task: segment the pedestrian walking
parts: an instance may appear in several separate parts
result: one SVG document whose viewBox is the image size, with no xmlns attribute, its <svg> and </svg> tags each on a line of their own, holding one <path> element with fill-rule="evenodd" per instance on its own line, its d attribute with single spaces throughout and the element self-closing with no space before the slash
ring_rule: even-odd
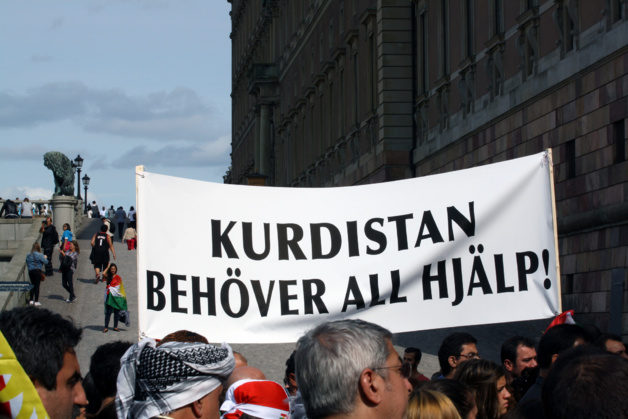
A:
<svg viewBox="0 0 628 419">
<path fill-rule="evenodd" d="M 100 232 L 96 233 L 92 238 L 91 243 L 92 249 L 90 259 L 94 267 L 95 275 L 95 279 L 94 283 L 96 284 L 102 279 L 101 272 L 103 272 L 109 264 L 110 261 L 109 252 L 111 250 L 114 260 L 116 259 L 115 250 L 110 237 L 107 233 L 108 228 L 106 224 L 102 224 L 100 228 Z"/>
<path fill-rule="evenodd" d="M 103 332 L 104 333 L 108 332 L 108 328 L 111 315 L 112 313 L 114 316 L 114 331 L 118 332 L 119 315 L 121 310 L 128 310 L 127 305 L 126 296 L 122 280 L 118 273 L 117 264 L 110 264 L 103 275 L 107 283 L 105 294 L 105 326 Z"/>
<path fill-rule="evenodd" d="M 73 282 L 73 275 L 76 269 L 77 265 L 78 256 L 80 252 L 78 242 L 74 240 L 70 242 L 70 248 L 67 252 L 60 248 L 60 252 L 63 257 L 63 261 L 61 265 L 62 277 L 62 285 L 64 289 L 69 292 L 69 298 L 64 301 L 67 303 L 72 303 L 78 299 L 74 293 Z"/>
<path fill-rule="evenodd" d="M 125 211 L 124 211 L 122 206 L 120 206 L 115 213 L 116 223 L 117 221 L 118 227 L 118 236 L 121 241 L 122 241 L 124 225 L 125 225 L 126 216 L 127 216 Z"/>
</svg>

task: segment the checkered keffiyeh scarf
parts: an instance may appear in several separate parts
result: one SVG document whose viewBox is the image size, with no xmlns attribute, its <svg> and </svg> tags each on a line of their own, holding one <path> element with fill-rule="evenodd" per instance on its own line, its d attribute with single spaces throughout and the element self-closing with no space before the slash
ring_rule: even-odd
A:
<svg viewBox="0 0 628 419">
<path fill-rule="evenodd" d="M 121 360 L 121 368 L 117 381 L 118 392 L 115 400 L 118 419 L 145 419 L 176 410 L 209 394 L 225 381 L 234 369 L 235 362 L 231 347 L 225 343 L 218 347 L 203 343 L 169 342 L 157 347 L 153 339 L 147 338 L 129 348 Z"/>
</svg>

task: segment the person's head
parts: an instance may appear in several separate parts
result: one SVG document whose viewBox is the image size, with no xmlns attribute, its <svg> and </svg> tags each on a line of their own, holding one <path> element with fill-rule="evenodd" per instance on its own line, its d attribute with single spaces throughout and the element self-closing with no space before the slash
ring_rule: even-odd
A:
<svg viewBox="0 0 628 419">
<path fill-rule="evenodd" d="M 439 379 L 425 382 L 420 384 L 419 388 L 436 391 L 445 395 L 452 401 L 456 408 L 462 419 L 476 419 L 477 411 L 477 406 L 475 400 L 475 393 L 469 386 L 459 381 L 451 379 Z"/>
<path fill-rule="evenodd" d="M 73 240 L 69 242 L 70 247 L 70 251 L 80 253 L 80 250 L 78 242 L 79 241 Z"/>
<path fill-rule="evenodd" d="M 291 353 L 289 358 L 287 359 L 285 364 L 286 366 L 283 382 L 286 390 L 291 396 L 295 396 L 298 390 L 298 386 L 296 381 L 295 368 L 295 360 L 296 350 Z"/>
<path fill-rule="evenodd" d="M 422 353 L 420 349 L 415 347 L 409 347 L 404 350 L 403 362 L 411 365 L 414 372 L 420 363 L 422 357 Z"/>
<path fill-rule="evenodd" d="M 35 242 L 32 247 L 31 251 L 33 252 L 37 252 L 41 253 L 41 247 L 39 243 L 37 242 Z"/>
<path fill-rule="evenodd" d="M 51 225 L 52 224 L 52 220 L 51 217 L 46 217 L 46 223 L 47 225 Z"/>
<path fill-rule="evenodd" d="M 110 274 L 109 276 L 113 277 L 113 276 L 117 274 L 118 271 L 117 266 L 115 263 L 111 263 L 108 270 L 108 274 Z"/>
<path fill-rule="evenodd" d="M 63 226 L 63 230 L 66 230 L 71 231 L 70 225 L 68 223 L 64 223 Z"/>
<path fill-rule="evenodd" d="M 533 368 L 537 366 L 537 359 L 535 346 L 535 342 L 528 338 L 521 336 L 513 336 L 505 341 L 502 345 L 501 350 L 501 360 L 502 364 L 511 378 L 519 377 L 525 368 Z"/>
<path fill-rule="evenodd" d="M 455 378 L 471 387 L 475 392 L 475 398 L 478 409 L 478 417 L 485 418 L 497 418 L 506 413 L 508 409 L 508 400 L 511 396 L 506 387 L 506 382 L 505 371 L 503 367 L 489 360 L 479 359 L 474 359 L 463 363 L 456 369 Z"/>
<path fill-rule="evenodd" d="M 220 396 L 219 404 L 222 405 L 225 400 L 228 389 L 235 383 L 242 380 L 266 380 L 266 375 L 259 369 L 248 365 L 246 366 L 235 367 L 233 371 L 224 383 L 222 387 L 221 398 Z"/>
<path fill-rule="evenodd" d="M 48 414 L 51 419 L 69 419 L 77 417 L 87 402 L 81 379 L 80 367 L 74 350 L 81 338 L 82 330 L 63 317 L 46 309 L 29 306 L 0 312 L 0 330 L 11 347 L 17 359 L 33 383 Z"/>
<path fill-rule="evenodd" d="M 100 232 L 107 232 L 108 228 L 106 224 L 104 224 L 100 226 Z"/>
<path fill-rule="evenodd" d="M 29 202 L 29 198 L 27 197 L 25 197 L 24 200 L 24 202 Z"/>
<path fill-rule="evenodd" d="M 450 379 L 459 365 L 464 362 L 471 359 L 479 358 L 477 346 L 477 339 L 468 333 L 464 332 L 456 332 L 447 336 L 443 341 L 439 349 L 438 354 L 439 363 L 443 376 Z"/>
<path fill-rule="evenodd" d="M 134 206 L 131 206 L 130 209 L 132 212 L 134 210 Z"/>
<path fill-rule="evenodd" d="M 368 417 L 369 414 L 378 414 L 382 417 L 395 418 L 404 416 L 411 387 L 408 379 L 410 371 L 402 362 L 392 344 L 392 332 L 377 325 L 360 320 L 342 320 L 323 323 L 308 332 L 298 340 L 295 359 L 297 384 L 302 397 L 308 418 L 312 419 L 347 413 Z"/>
<path fill-rule="evenodd" d="M 408 403 L 407 418 L 410 419 L 462 419 L 453 403 L 447 396 L 434 390 L 426 389 L 423 387 L 418 387 L 411 395 Z"/>
<path fill-rule="evenodd" d="M 574 348 L 563 352 L 552 367 L 544 382 L 541 398 L 545 417 L 554 419 L 615 418 L 626 417 L 628 408 L 628 362 L 622 358 L 604 351 L 599 348 L 587 345 Z"/>
<path fill-rule="evenodd" d="M 230 345 L 224 343 L 219 347 L 205 343 L 206 339 L 199 335 L 185 331 L 179 331 L 167 336 L 157 345 L 153 339 L 147 338 L 132 346 L 122 358 L 119 376 L 117 383 L 116 407 L 118 419 L 146 419 L 161 415 L 183 418 L 197 418 L 216 419 L 220 418 L 219 407 L 219 399 L 223 384 L 234 369 L 235 362 Z M 193 342 L 184 341 L 189 338 Z"/>
<path fill-rule="evenodd" d="M 572 324 L 559 324 L 547 330 L 540 339 L 537 351 L 537 361 L 541 370 L 548 370 L 558 357 L 560 353 L 574 346 L 586 343 L 586 336 L 584 331 L 580 326 Z"/>
<path fill-rule="evenodd" d="M 132 346 L 132 342 L 116 341 L 110 343 L 104 344 L 98 347 L 91 357 L 89 371 L 95 386 L 101 399 L 103 399 L 115 396 L 117 390 L 116 385 L 118 373 L 120 369 L 120 360 L 127 350 Z"/>
<path fill-rule="evenodd" d="M 265 380 L 252 380 L 244 379 L 236 382 L 231 385 L 227 391 L 224 403 L 221 404 L 220 409 L 225 412 L 222 418 L 227 419 L 234 419 L 247 417 L 254 418 L 277 418 L 288 417 L 290 410 L 289 402 L 283 387 L 277 382 Z"/>
<path fill-rule="evenodd" d="M 611 334 L 603 334 L 593 343 L 597 346 L 606 351 L 610 352 L 623 358 L 628 359 L 628 356 L 626 352 L 626 347 L 619 335 Z"/>
</svg>

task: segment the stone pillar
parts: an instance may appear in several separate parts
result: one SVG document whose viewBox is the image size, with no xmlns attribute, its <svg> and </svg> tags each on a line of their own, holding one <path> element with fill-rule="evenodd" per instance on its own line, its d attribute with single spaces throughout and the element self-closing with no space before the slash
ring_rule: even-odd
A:
<svg viewBox="0 0 628 419">
<path fill-rule="evenodd" d="M 50 204 L 52 208 L 52 214 L 53 224 L 61 236 L 63 229 L 63 224 L 67 223 L 71 226 L 75 226 L 75 208 L 77 204 L 77 198 L 72 196 L 53 196 L 50 201 Z"/>
</svg>

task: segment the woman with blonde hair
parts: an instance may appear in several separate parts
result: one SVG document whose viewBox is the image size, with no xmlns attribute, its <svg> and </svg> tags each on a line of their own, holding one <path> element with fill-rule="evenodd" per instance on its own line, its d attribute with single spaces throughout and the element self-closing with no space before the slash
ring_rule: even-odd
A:
<svg viewBox="0 0 628 419">
<path fill-rule="evenodd" d="M 452 401 L 446 396 L 439 392 L 418 387 L 412 393 L 408 402 L 407 419 L 461 419 L 461 417 Z"/>
</svg>

